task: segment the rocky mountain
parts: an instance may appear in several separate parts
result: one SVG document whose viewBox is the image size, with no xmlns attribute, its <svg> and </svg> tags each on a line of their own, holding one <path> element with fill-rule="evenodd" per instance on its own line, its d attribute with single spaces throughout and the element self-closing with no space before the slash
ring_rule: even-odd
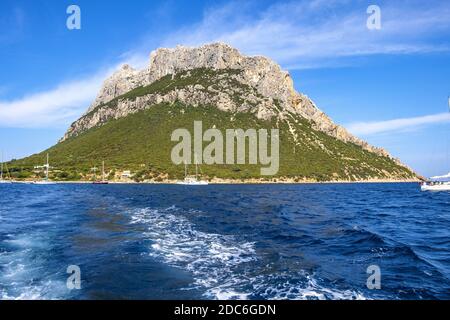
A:
<svg viewBox="0 0 450 320">
<path fill-rule="evenodd" d="M 223 43 L 214 43 L 195 48 L 180 46 L 173 49 L 161 48 L 151 53 L 150 60 L 148 67 L 142 70 L 136 70 L 128 65 L 124 65 L 108 79 L 104 83 L 94 102 L 80 119 L 73 123 L 61 141 L 103 123 L 112 118 L 116 119 L 146 108 L 153 103 L 181 101 L 193 105 L 210 103 L 225 111 L 252 111 L 259 119 L 267 119 L 273 117 L 277 117 L 289 123 L 289 112 L 311 120 L 314 128 L 345 142 L 351 142 L 377 154 L 390 157 L 384 149 L 374 147 L 349 133 L 345 128 L 336 124 L 314 104 L 312 100 L 305 95 L 295 91 L 291 76 L 272 60 L 262 56 L 244 56 L 236 49 Z M 199 96 L 198 92 L 205 88 L 193 85 L 182 88 L 177 88 L 164 94 L 158 92 L 149 94 L 131 102 L 125 98 L 117 101 L 118 105 L 113 112 L 107 107 L 107 103 L 136 88 L 147 86 L 167 75 L 174 75 L 180 72 L 193 70 L 203 68 L 215 70 L 225 70 L 230 69 L 243 71 L 232 75 L 234 79 L 244 86 L 252 88 L 248 91 L 241 101 L 233 101 L 232 96 L 235 92 L 227 92 L 222 89 L 220 82 L 217 89 L 211 88 L 203 95 Z"/>
<path fill-rule="evenodd" d="M 383 149 L 374 147 L 349 133 L 345 128 L 336 124 L 305 95 L 295 90 L 291 76 L 272 60 L 261 56 L 245 56 L 234 48 L 222 43 L 214 43 L 195 48 L 179 46 L 173 49 L 161 48 L 151 53 L 148 67 L 141 70 L 134 69 L 128 65 L 123 66 L 105 81 L 95 100 L 85 113 L 71 125 L 59 143 L 45 152 L 53 152 L 62 167 L 76 169 L 78 162 L 87 165 L 101 158 L 108 158 L 119 170 L 125 162 L 128 167 L 158 167 L 159 172 L 171 177 L 179 176 L 181 171 L 166 163 L 169 152 L 155 156 L 154 148 L 163 144 L 169 151 L 170 133 L 176 126 L 189 125 L 196 115 L 213 126 L 232 128 L 239 124 L 245 128 L 251 123 L 253 127 L 262 127 L 274 126 L 280 129 L 283 142 L 281 152 L 283 156 L 279 176 L 319 180 L 415 179 L 416 175 L 398 160 L 393 158 Z M 257 176 L 249 167 L 211 167 L 210 177 L 253 178 Z M 35 161 L 39 154 L 15 163 L 23 166 Z M 128 127 L 127 133 L 137 139 L 137 143 L 124 136 L 115 135 Z M 146 123 L 142 119 L 159 127 L 158 132 L 145 130 Z M 149 144 L 147 152 L 138 151 L 144 144 L 141 139 L 156 145 Z M 168 142 L 156 141 L 156 136 Z M 166 132 L 166 136 L 160 136 L 160 132 Z M 120 153 L 126 153 L 127 159 Z"/>
</svg>

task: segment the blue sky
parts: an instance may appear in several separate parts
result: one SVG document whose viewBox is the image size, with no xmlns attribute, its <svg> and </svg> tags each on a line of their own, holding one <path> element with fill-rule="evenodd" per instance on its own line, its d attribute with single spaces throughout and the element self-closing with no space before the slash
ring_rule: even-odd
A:
<svg viewBox="0 0 450 320">
<path fill-rule="evenodd" d="M 64 133 L 68 125 L 79 117 L 94 99 L 103 79 L 124 62 L 141 68 L 145 66 L 150 52 L 160 46 L 171 47 L 179 44 L 193 46 L 214 41 L 224 41 L 251 55 L 261 54 L 272 58 L 291 73 L 297 90 L 307 95 L 338 123 L 372 144 L 383 147 L 422 174 L 429 176 L 450 172 L 450 117 L 447 113 L 447 97 L 450 93 L 450 3 L 446 1 L 420 1 L 416 0 L 380 1 L 319 0 L 307 1 L 156 1 L 50 0 L 44 1 L 2 0 L 0 4 L 0 147 L 8 158 L 25 156 L 53 145 Z M 66 9 L 71 3 L 81 7 L 81 30 L 68 30 L 66 26 Z M 369 30 L 366 26 L 367 6 L 377 4 L 381 10 L 381 30 Z"/>
</svg>

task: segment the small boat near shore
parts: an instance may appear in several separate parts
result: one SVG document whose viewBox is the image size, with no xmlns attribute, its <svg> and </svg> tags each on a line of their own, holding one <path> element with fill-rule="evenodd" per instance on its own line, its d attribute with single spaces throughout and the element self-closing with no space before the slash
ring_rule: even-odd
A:
<svg viewBox="0 0 450 320">
<path fill-rule="evenodd" d="M 0 165 L 0 184 L 8 184 L 12 183 L 11 178 L 11 176 L 9 175 L 9 171 L 5 162 L 5 165 L 3 162 L 3 153 L 1 154 Z M 4 166 L 6 170 L 6 173 L 9 177 L 9 180 L 5 180 L 3 176 L 4 172 Z"/>
<path fill-rule="evenodd" d="M 55 182 L 47 180 L 38 180 L 40 181 L 35 181 L 31 182 L 31 184 L 42 185 L 51 185 L 56 184 Z"/>
<path fill-rule="evenodd" d="M 427 182 L 423 182 L 421 185 L 421 190 L 424 191 L 450 191 L 450 183 L 449 181 L 445 182 L 434 181 L 431 181 Z"/>
<path fill-rule="evenodd" d="M 93 179 L 96 180 L 92 183 L 94 184 L 109 184 L 109 183 L 105 178 L 104 161 L 102 163 L 102 179 L 100 180 Z M 95 169 L 94 171 L 94 178 L 95 176 Z M 96 169 L 95 166 L 94 168 Z"/>
<path fill-rule="evenodd" d="M 50 169 L 49 160 L 49 154 L 47 154 L 47 159 L 46 164 L 45 164 L 41 167 L 45 169 L 45 177 L 44 179 L 30 182 L 31 184 L 44 185 L 51 185 L 56 184 L 56 182 L 49 180 L 49 167 Z"/>
<path fill-rule="evenodd" d="M 176 184 L 185 185 L 207 185 L 209 184 L 207 181 L 198 179 L 199 176 L 198 171 L 199 170 L 197 158 L 195 156 L 195 165 L 196 169 L 195 176 L 193 175 L 188 175 L 187 165 L 185 162 L 185 177 L 183 181 L 176 182 L 178 183 Z"/>
<path fill-rule="evenodd" d="M 450 173 L 448 173 L 448 174 L 440 176 L 436 176 L 429 178 L 429 180 L 421 183 L 421 191 L 450 191 Z M 450 113 L 450 97 L 448 97 L 448 110 Z"/>
</svg>

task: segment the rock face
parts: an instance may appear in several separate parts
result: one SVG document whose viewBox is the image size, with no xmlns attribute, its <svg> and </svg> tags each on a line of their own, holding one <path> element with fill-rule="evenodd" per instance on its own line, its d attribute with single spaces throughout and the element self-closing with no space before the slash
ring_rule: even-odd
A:
<svg viewBox="0 0 450 320">
<path fill-rule="evenodd" d="M 232 112 L 251 111 L 259 118 L 264 119 L 275 117 L 285 122 L 295 121 L 293 115 L 302 117 L 311 121 L 314 128 L 342 141 L 356 144 L 369 151 L 382 156 L 391 157 L 384 149 L 374 147 L 352 135 L 344 128 L 336 124 L 324 113 L 307 96 L 295 91 L 292 79 L 287 71 L 282 70 L 278 64 L 268 58 L 260 56 L 244 56 L 238 50 L 222 43 L 214 43 L 195 48 L 179 46 L 173 49 L 161 48 L 151 53 L 149 66 L 142 70 L 136 70 L 129 66 L 125 65 L 104 82 L 103 86 L 93 103 L 82 117 L 72 124 L 61 141 L 81 133 L 93 127 L 101 125 L 110 119 L 116 119 L 149 107 L 156 103 L 181 101 L 190 105 L 207 104 L 214 105 L 219 109 Z M 197 70 L 201 68 L 219 71 L 215 76 L 215 85 L 188 85 L 181 88 L 175 86 L 171 91 L 155 92 L 132 99 L 119 97 L 134 89 L 151 85 L 166 76 L 182 74 L 187 77 L 191 76 L 189 70 Z M 240 70 L 234 74 L 220 73 L 221 70 Z M 236 91 L 236 83 L 230 86 L 230 81 L 237 82 L 244 90 Z M 112 100 L 118 98 L 114 109 L 107 106 Z M 236 94 L 240 98 L 235 100 Z M 293 130 L 292 135 L 297 135 Z"/>
<path fill-rule="evenodd" d="M 114 98 L 135 88 L 143 84 L 141 77 L 142 72 L 136 70 L 129 65 L 125 64 L 109 78 L 104 82 L 103 86 L 97 96 L 95 100 L 86 113 L 89 113 L 96 106 L 102 103 L 107 102 Z"/>
<path fill-rule="evenodd" d="M 276 98 L 286 102 L 294 92 L 292 80 L 288 72 L 281 70 L 280 66 L 268 58 L 262 57 L 247 57 L 240 54 L 238 50 L 222 43 L 214 43 L 195 48 L 179 46 L 173 49 L 161 48 L 151 53 L 149 67 L 143 70 L 138 71 L 126 65 L 107 79 L 94 102 L 88 110 L 88 112 L 97 106 L 108 101 L 137 87 L 148 85 L 166 75 L 199 68 L 224 69 L 240 69 L 244 71 L 243 82 L 255 87 L 263 96 Z"/>
</svg>

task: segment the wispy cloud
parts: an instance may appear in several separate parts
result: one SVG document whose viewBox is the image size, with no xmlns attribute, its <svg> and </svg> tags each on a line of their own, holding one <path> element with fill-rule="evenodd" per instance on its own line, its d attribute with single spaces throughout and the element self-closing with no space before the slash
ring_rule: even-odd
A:
<svg viewBox="0 0 450 320">
<path fill-rule="evenodd" d="M 450 178 L 450 173 L 447 173 L 449 174 L 438 176 L 434 176 L 430 178 L 432 179 L 446 179 Z"/>
<path fill-rule="evenodd" d="M 313 65 L 319 66 L 341 58 L 379 54 L 403 54 L 445 51 L 450 49 L 446 42 L 436 41 L 436 35 L 448 33 L 450 29 L 450 7 L 443 1 L 434 1 L 432 6 L 418 1 L 381 1 L 382 23 L 382 30 L 368 30 L 366 26 L 367 12 L 367 3 L 363 1 L 349 1 L 343 0 L 325 1 L 299 1 L 275 5 L 255 14 L 253 6 L 237 2 L 206 11 L 203 20 L 196 25 L 187 27 L 172 34 L 165 42 L 166 47 L 178 44 L 196 45 L 213 41 L 222 41 L 232 44 L 248 54 L 261 54 L 269 56 L 291 69 L 309 67 Z"/>
<path fill-rule="evenodd" d="M 87 110 L 88 106 L 93 102 L 103 83 L 107 78 L 123 64 L 129 64 L 136 68 L 144 68 L 148 63 L 148 53 L 130 51 L 124 53 L 118 57 L 119 62 L 109 67 L 104 67 L 92 74 L 72 80 L 64 81 L 52 88 L 23 96 L 19 98 L 10 100 L 1 100 L 1 95 L 3 90 L 7 91 L 7 87 L 0 87 L 0 127 L 31 128 L 65 128 Z"/>
<path fill-rule="evenodd" d="M 86 110 L 88 105 L 93 101 L 103 82 L 111 73 L 119 67 L 119 63 L 112 67 L 102 69 L 94 74 L 77 79 L 66 81 L 51 89 L 29 94 L 19 98 L 5 101 L 0 101 L 0 127 L 37 128 L 47 127 L 60 128 L 65 128 L 72 121 Z"/>
<path fill-rule="evenodd" d="M 349 131 L 356 135 L 364 136 L 368 136 L 378 134 L 399 132 L 412 130 L 416 130 L 430 125 L 450 122 L 450 113 L 441 113 L 439 114 L 428 115 L 417 117 L 396 119 L 384 121 L 372 122 L 362 122 L 352 123 L 346 126 Z"/>
<path fill-rule="evenodd" d="M 260 2 L 232 2 L 220 7 L 207 8 L 201 21 L 156 38 L 161 46 L 188 45 L 199 45 L 207 42 L 222 41 L 229 43 L 247 54 L 261 54 L 271 57 L 288 69 L 309 68 L 342 64 L 342 59 L 378 54 L 388 54 L 419 53 L 449 50 L 447 46 L 436 40 L 429 40 L 450 33 L 450 7 L 443 1 L 434 1 L 432 6 L 417 0 L 411 1 L 380 1 L 382 12 L 382 29 L 378 31 L 369 31 L 366 27 L 366 1 L 332 0 L 315 0 L 276 4 L 261 10 L 258 6 Z M 113 67 L 106 71 L 100 70 L 93 75 L 55 85 L 52 89 L 27 95 L 6 101 L 0 99 L 0 127 L 64 127 L 85 111 L 94 98 L 105 78 L 118 65 L 114 63 Z M 148 46 L 142 45 L 137 49 L 128 51 L 119 58 L 135 66 L 144 67 L 148 60 Z M 18 11 L 15 22 L 21 24 L 23 19 Z M 355 130 L 363 130 L 357 125 Z"/>
<path fill-rule="evenodd" d="M 436 176 L 430 178 L 432 179 L 438 180 L 443 179 L 449 179 L 450 177 L 450 173 L 449 173 L 447 174 L 446 174 L 442 176 Z"/>
<path fill-rule="evenodd" d="M 75 79 L 62 82 L 53 88 L 46 90 L 26 95 L 20 98 L 4 101 L 0 100 L 0 127 L 31 128 L 65 128 L 73 121 L 86 111 L 89 105 L 93 102 L 101 87 L 104 81 L 123 64 L 129 64 L 135 66 L 144 66 L 144 56 L 125 53 L 121 58 L 119 63 L 116 63 L 110 67 L 103 67 L 93 74 Z"/>
<path fill-rule="evenodd" d="M 81 108 L 85 109 L 95 96 L 102 80 L 100 76 L 94 76 L 76 81 L 61 84 L 53 89 L 33 94 L 11 101 L 0 101 L 0 126 L 5 127 L 27 127 L 66 126 L 68 121 L 73 120 L 75 116 L 79 114 Z"/>
</svg>

